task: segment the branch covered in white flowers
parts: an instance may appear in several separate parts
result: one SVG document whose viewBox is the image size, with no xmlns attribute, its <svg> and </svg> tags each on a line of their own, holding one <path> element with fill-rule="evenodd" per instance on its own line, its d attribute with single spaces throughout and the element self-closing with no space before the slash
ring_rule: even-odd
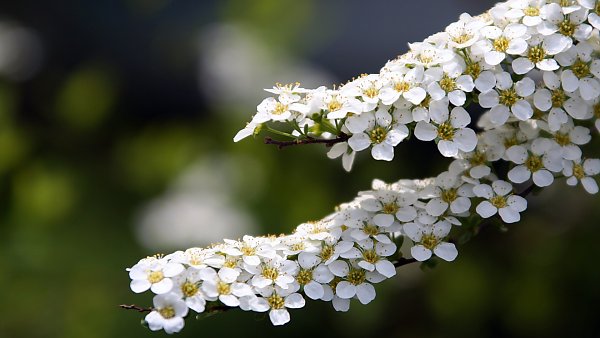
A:
<svg viewBox="0 0 600 338">
<path fill-rule="evenodd" d="M 424 42 L 410 44 L 410 51 L 385 65 L 378 74 L 363 75 L 337 88 L 304 89 L 298 85 L 279 85 L 267 91 L 274 95 L 261 103 L 251 121 L 234 137 L 234 141 L 265 132 L 272 134 L 264 142 L 282 147 L 320 142 L 330 147 L 329 158 L 342 157 L 343 168 L 350 171 L 357 152 L 369 150 L 375 160 L 392 161 L 394 149 L 411 135 L 422 141 L 435 141 L 441 156 L 454 159 L 447 170 L 434 178 L 418 180 L 401 180 L 390 185 L 375 179 L 372 190 L 359 193 L 355 200 L 337 207 L 335 212 L 318 221 L 301 224 L 290 236 L 245 237 L 204 248 L 193 248 L 164 256 L 144 258 L 128 270 L 133 292 L 140 293 L 149 290 L 155 294 L 152 308 L 126 307 L 151 312 L 144 318 L 150 330 L 181 331 L 186 316 L 235 308 L 245 311 L 268 312 L 273 325 L 282 325 L 291 320 L 289 310 L 304 307 L 306 298 L 330 302 L 337 311 L 348 311 L 353 298 L 366 305 L 376 297 L 374 285 L 395 275 L 398 266 L 415 261 L 424 262 L 436 256 L 445 261 L 454 261 L 458 254 L 456 246 L 474 235 L 487 218 L 495 218 L 498 222 L 516 223 L 527 207 L 526 194 L 534 188 L 549 186 L 562 176 L 570 186 L 581 184 L 590 195 L 599 192 L 595 176 L 600 173 L 600 160 L 590 157 L 588 145 L 600 130 L 600 2 L 591 0 L 511 0 L 497 5 L 486 13 L 475 17 L 464 14 L 442 32 L 429 37 Z M 474 122 L 466 108 L 474 103 L 488 110 Z M 403 257 L 399 249 L 403 242 L 410 244 L 410 256 Z M 501 161 L 508 165 L 508 171 L 497 172 L 495 163 Z M 517 191 L 521 184 L 529 185 L 524 191 Z"/>
</svg>

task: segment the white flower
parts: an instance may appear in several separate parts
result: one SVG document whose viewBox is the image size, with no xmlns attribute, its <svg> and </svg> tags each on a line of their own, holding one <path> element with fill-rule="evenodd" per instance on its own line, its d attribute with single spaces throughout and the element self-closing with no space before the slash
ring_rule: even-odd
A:
<svg viewBox="0 0 600 338">
<path fill-rule="evenodd" d="M 509 19 L 520 19 L 523 24 L 529 27 L 534 27 L 542 23 L 542 19 L 540 15 L 540 9 L 541 5 L 545 3 L 545 0 L 518 0 L 506 2 L 510 8 L 505 14 L 505 17 Z"/>
<path fill-rule="evenodd" d="M 454 244 L 452 243 L 444 242 L 443 240 L 449 233 L 451 229 L 451 224 L 447 221 L 443 220 L 431 225 L 423 225 L 416 222 L 404 224 L 404 231 L 409 238 L 415 242 L 415 244 L 411 249 L 411 255 L 418 261 L 424 261 L 432 257 L 432 252 L 437 256 L 447 261 L 452 261 L 457 257 L 458 253 Z"/>
<path fill-rule="evenodd" d="M 485 50 L 484 57 L 487 64 L 494 65 L 498 65 L 505 59 L 507 54 L 514 55 L 518 55 L 524 53 L 528 46 L 525 39 L 526 37 L 527 27 L 520 24 L 509 24 L 504 29 L 494 26 L 486 26 L 481 29 L 482 34 L 489 40 L 481 40 L 481 49 Z"/>
<path fill-rule="evenodd" d="M 521 75 L 527 73 L 533 69 L 537 68 L 543 71 L 553 71 L 559 68 L 558 63 L 551 56 L 555 55 L 569 48 L 572 44 L 572 40 L 560 34 L 552 34 L 541 38 L 535 37 L 527 42 L 531 45 L 524 54 L 525 56 L 513 60 L 512 65 L 513 71 L 517 74 Z"/>
<path fill-rule="evenodd" d="M 427 77 L 434 81 L 427 86 L 427 91 L 433 100 L 442 100 L 446 95 L 451 103 L 456 106 L 462 106 L 466 100 L 466 92 L 472 92 L 475 86 L 472 77 L 469 75 L 464 75 L 459 72 L 447 73 L 440 67 L 436 67 L 434 68 L 430 68 L 425 72 Z"/>
<path fill-rule="evenodd" d="M 420 65 L 408 70 L 405 74 L 400 72 L 392 72 L 385 74 L 386 83 L 379 92 L 379 97 L 384 105 L 392 105 L 402 97 L 414 105 L 420 104 L 426 96 L 426 90 L 418 86 L 422 83 L 424 68 Z"/>
<path fill-rule="evenodd" d="M 591 141 L 590 129 L 580 126 L 574 126 L 573 121 L 569 120 L 567 123 L 563 124 L 561 128 L 553 134 L 554 138 L 554 141 L 562 151 L 562 158 L 568 160 L 573 160 L 580 159 L 582 155 L 582 152 L 579 146 L 584 145 Z"/>
<path fill-rule="evenodd" d="M 284 289 L 288 289 L 290 285 L 294 282 L 294 275 L 296 275 L 298 268 L 297 264 L 291 260 L 275 259 L 267 260 L 259 266 L 247 266 L 246 270 L 254 275 L 249 283 L 256 288 L 263 288 L 269 286 L 276 285 Z"/>
<path fill-rule="evenodd" d="M 395 253 L 397 248 L 394 243 L 384 243 L 376 242 L 369 238 L 363 241 L 358 242 L 360 249 L 355 247 L 345 254 L 343 255 L 349 258 L 356 259 L 358 261 L 357 265 L 362 268 L 368 271 L 376 271 L 387 278 L 391 278 L 396 274 L 396 270 L 393 264 L 384 257 L 389 257 Z"/>
<path fill-rule="evenodd" d="M 243 283 L 237 283 L 236 280 L 240 273 L 234 269 L 226 268 L 221 268 L 218 273 L 211 269 L 207 269 L 201 278 L 205 281 L 202 284 L 202 290 L 206 296 L 211 300 L 218 300 L 225 305 L 234 307 L 240 305 L 239 297 L 250 296 L 254 294 L 250 285 Z"/>
<path fill-rule="evenodd" d="M 272 97 L 270 97 L 263 100 L 257 107 L 257 113 L 253 119 L 257 123 L 261 123 L 269 121 L 286 121 L 292 119 L 292 111 L 301 111 L 305 108 L 297 103 L 287 104 L 279 101 Z"/>
<path fill-rule="evenodd" d="M 533 101 L 536 108 L 544 112 L 550 110 L 547 120 L 550 131 L 557 131 L 561 125 L 568 122 L 568 116 L 564 109 L 568 109 L 572 111 L 582 110 L 578 106 L 585 106 L 584 102 L 573 97 L 562 88 L 560 78 L 555 72 L 543 72 L 543 80 L 546 88 L 540 88 L 534 93 Z"/>
<path fill-rule="evenodd" d="M 488 218 L 498 213 L 504 222 L 509 223 L 519 222 L 520 218 L 520 212 L 523 212 L 527 206 L 527 201 L 523 197 L 512 194 L 513 188 L 509 182 L 499 180 L 492 182 L 492 186 L 485 184 L 478 185 L 473 188 L 474 195 L 487 199 L 478 204 L 476 211 L 481 217 Z"/>
<path fill-rule="evenodd" d="M 436 110 L 431 112 L 431 119 L 434 123 L 430 123 L 423 121 L 419 121 L 415 128 L 415 135 L 419 140 L 428 141 L 438 138 L 438 149 L 443 156 L 450 157 L 457 156 L 459 150 L 467 152 L 474 150 L 477 144 L 477 137 L 474 131 L 466 126 L 471 122 L 471 118 L 464 108 L 460 107 L 456 107 L 449 113 L 447 109 L 443 110 Z"/>
<path fill-rule="evenodd" d="M 328 158 L 333 159 L 337 158 L 342 156 L 342 164 L 344 169 L 349 172 L 352 168 L 356 153 L 348 144 L 347 142 L 340 142 L 342 143 L 337 143 L 333 145 L 327 154 Z"/>
<path fill-rule="evenodd" d="M 592 45 L 586 42 L 582 42 L 567 51 L 556 56 L 557 61 L 566 69 L 561 72 L 561 80 L 563 89 L 568 92 L 574 92 L 578 90 L 581 96 L 584 100 L 592 100 L 596 98 L 600 95 L 600 82 L 593 76 L 600 77 L 600 60 L 596 60 L 592 61 L 592 57 L 593 49 Z"/>
<path fill-rule="evenodd" d="M 188 307 L 198 313 L 202 313 L 205 309 L 206 300 L 205 296 L 200 287 L 202 281 L 200 277 L 199 270 L 190 268 L 175 278 L 175 286 L 173 289 L 173 293 L 177 295 L 179 298 L 183 298 L 187 306 Z M 206 268 L 211 270 L 210 268 Z"/>
<path fill-rule="evenodd" d="M 472 196 L 472 185 L 466 184 L 462 184 L 458 177 L 448 172 L 442 172 L 436 179 L 436 186 L 434 189 L 434 197 L 427 203 L 426 208 L 427 213 L 435 217 L 441 216 L 450 207 L 451 213 L 460 214 L 468 211 L 471 205 L 470 197 Z"/>
<path fill-rule="evenodd" d="M 349 146 L 355 151 L 361 151 L 372 145 L 371 154 L 374 159 L 379 160 L 391 161 L 394 156 L 394 147 L 397 145 L 409 135 L 408 128 L 402 124 L 393 124 L 392 115 L 385 109 L 379 109 L 376 113 L 368 112 L 363 114 L 367 120 L 367 127 L 365 131 L 353 134 L 348 141 Z"/>
<path fill-rule="evenodd" d="M 548 186 L 553 183 L 554 177 L 551 171 L 556 172 L 561 171 L 560 158 L 560 151 L 557 157 L 555 151 L 552 156 L 547 156 L 552 147 L 552 143 L 549 139 L 538 138 L 532 143 L 529 152 L 525 146 L 513 146 L 507 150 L 507 155 L 510 160 L 518 165 L 511 169 L 508 173 L 508 178 L 515 183 L 523 183 L 533 176 L 533 180 L 534 184 L 540 187 Z"/>
<path fill-rule="evenodd" d="M 412 205 L 417 199 L 416 193 L 404 191 L 384 190 L 377 190 L 370 192 L 373 196 L 362 201 L 361 202 L 361 206 L 368 211 L 377 213 L 373 218 L 373 223 L 381 227 L 390 227 L 396 220 L 394 216 L 399 215 L 399 221 L 411 221 L 416 215 L 416 211 Z M 411 219 L 410 215 L 413 215 Z"/>
<path fill-rule="evenodd" d="M 570 38 L 574 38 L 580 41 L 587 40 L 590 36 L 592 32 L 592 27 L 584 22 L 587 18 L 587 9 L 578 6 L 569 8 L 570 7 L 562 7 L 556 3 L 551 3 L 542 7 L 541 11 L 546 20 L 542 24 L 538 26 L 538 32 L 544 35 L 549 35 L 557 32 L 566 37 Z"/>
<path fill-rule="evenodd" d="M 173 286 L 173 281 L 171 278 L 178 275 L 184 271 L 184 266 L 178 263 L 168 262 L 164 259 L 160 259 L 153 257 L 148 257 L 132 267 L 129 271 L 129 275 L 132 280 L 130 284 L 131 290 L 136 293 L 140 293 L 149 289 L 156 294 L 163 294 L 169 292 Z"/>
<path fill-rule="evenodd" d="M 460 49 L 468 47 L 475 43 L 479 39 L 481 28 L 485 25 L 484 21 L 478 18 L 474 18 L 467 14 L 463 14 L 458 22 L 455 22 L 449 25 L 445 30 L 449 38 L 448 45 L 455 48 Z"/>
<path fill-rule="evenodd" d="M 309 255 L 298 255 L 298 264 L 300 265 L 300 269 L 295 278 L 298 284 L 302 287 L 305 294 L 312 299 L 321 299 L 324 295 L 324 289 L 323 284 L 330 283 L 334 276 L 326 265 L 322 264 L 318 264 L 322 261 L 318 257 Z"/>
<path fill-rule="evenodd" d="M 276 252 L 270 244 L 259 238 L 245 235 L 241 241 L 236 241 L 227 239 L 223 240 L 229 245 L 227 247 L 220 249 L 225 253 L 232 256 L 241 256 L 245 266 L 257 266 L 261 263 L 261 259 L 271 259 L 276 256 Z"/>
<path fill-rule="evenodd" d="M 479 101 L 481 106 L 485 108 L 492 108 L 489 112 L 492 123 L 498 126 L 503 124 L 507 121 L 511 114 L 520 120 L 526 120 L 532 117 L 533 110 L 530 104 L 525 98 L 534 93 L 535 89 L 535 83 L 530 78 L 526 77 L 514 84 L 509 73 L 504 72 L 496 75 L 497 81 L 497 85 L 496 90 L 492 90 L 479 95 Z"/>
<path fill-rule="evenodd" d="M 372 284 L 368 282 L 366 270 L 359 267 L 352 267 L 346 270 L 343 280 L 338 283 L 335 289 L 335 295 L 343 299 L 350 299 L 356 296 L 362 304 L 368 304 L 375 298 L 376 294 L 375 290 Z"/>
<path fill-rule="evenodd" d="M 155 331 L 164 329 L 166 333 L 170 334 L 178 332 L 184 327 L 184 318 L 188 312 L 188 308 L 185 302 L 175 295 L 170 293 L 168 294 L 155 295 L 153 299 L 154 310 L 147 315 L 146 314 L 145 320 L 150 330 Z"/>
<path fill-rule="evenodd" d="M 329 90 L 323 100 L 323 105 L 321 108 L 328 111 L 327 116 L 328 119 L 334 119 L 347 117 L 348 113 L 352 113 L 359 114 L 363 112 L 363 105 L 359 100 L 352 97 L 349 97 L 343 94 L 338 91 L 333 90 Z"/>
<path fill-rule="evenodd" d="M 253 298 L 250 302 L 250 309 L 257 312 L 264 312 L 269 311 L 269 317 L 273 325 L 277 326 L 287 324 L 290 320 L 290 316 L 287 310 L 289 308 L 302 308 L 305 304 L 304 298 L 298 293 L 291 293 L 288 291 L 280 288 L 266 287 L 261 292 L 262 297 Z"/>
<path fill-rule="evenodd" d="M 597 176 L 600 172 L 600 160 L 596 159 L 587 159 L 584 161 L 579 160 L 571 161 L 565 161 L 563 173 L 567 178 L 567 184 L 573 186 L 580 182 L 586 191 L 591 194 L 596 194 L 599 189 L 597 183 L 592 176 Z"/>
</svg>

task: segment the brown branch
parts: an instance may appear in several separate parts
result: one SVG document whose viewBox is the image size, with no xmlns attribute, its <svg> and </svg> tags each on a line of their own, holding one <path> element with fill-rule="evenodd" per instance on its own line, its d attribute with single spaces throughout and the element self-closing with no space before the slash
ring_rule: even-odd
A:
<svg viewBox="0 0 600 338">
<path fill-rule="evenodd" d="M 118 307 L 129 310 L 134 310 L 142 313 L 146 312 L 150 312 L 153 311 L 153 308 L 145 308 L 134 305 L 135 304 L 129 305 L 122 304 Z"/>
<path fill-rule="evenodd" d="M 406 258 L 401 258 L 396 261 L 393 262 L 393 263 L 396 268 L 406 265 L 411 264 L 417 262 L 417 260 L 413 258 L 408 259 Z"/>
<path fill-rule="evenodd" d="M 343 134 L 333 139 L 318 139 L 310 137 L 303 139 L 298 139 L 290 141 L 283 141 L 275 140 L 270 137 L 265 137 L 264 142 L 265 144 L 269 144 L 276 145 L 279 150 L 286 147 L 291 146 L 310 144 L 325 144 L 328 148 L 335 144 L 347 141 L 350 137 L 349 135 Z"/>
</svg>

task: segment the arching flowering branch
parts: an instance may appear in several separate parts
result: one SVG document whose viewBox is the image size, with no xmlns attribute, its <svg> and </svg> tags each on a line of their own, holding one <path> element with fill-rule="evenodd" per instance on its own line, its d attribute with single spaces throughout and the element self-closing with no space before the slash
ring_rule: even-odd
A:
<svg viewBox="0 0 600 338">
<path fill-rule="evenodd" d="M 184 327 L 184 318 L 193 312 L 200 314 L 237 308 L 244 311 L 267 312 L 273 325 L 282 325 L 290 320 L 289 310 L 304 307 L 306 298 L 331 302 L 336 311 L 348 311 L 353 298 L 366 305 L 376 297 L 374 285 L 395 275 L 397 267 L 414 262 L 426 262 L 436 255 L 440 260 L 453 261 L 458 255 L 457 245 L 469 240 L 489 219 L 502 224 L 517 223 L 527 206 L 526 195 L 533 190 L 551 185 L 560 177 L 570 185 L 581 185 L 590 194 L 599 192 L 595 178 L 600 172 L 600 161 L 585 153 L 595 149 L 583 148 L 600 132 L 600 3 L 590 0 L 569 1 L 511 0 L 497 5 L 486 13 L 475 17 L 463 13 L 458 21 L 420 43 L 410 44 L 410 51 L 385 65 L 378 74 L 363 75 L 336 89 L 322 87 L 311 90 L 295 85 L 279 85 L 266 91 L 274 94 L 259 105 L 253 119 L 233 138 L 236 142 L 246 137 L 266 132 L 285 137 L 286 141 L 265 140 L 281 148 L 294 145 L 322 143 L 330 147 L 328 158 L 342 157 L 343 168 L 350 171 L 356 153 L 369 149 L 374 160 L 392 161 L 395 147 L 412 135 L 420 141 L 435 141 L 442 157 L 453 159 L 447 170 L 432 178 L 416 180 L 403 179 L 390 184 L 375 180 L 371 190 L 362 192 L 352 201 L 338 206 L 335 212 L 318 221 L 300 224 L 291 235 L 260 237 L 246 236 L 204 248 L 193 248 L 163 256 L 144 258 L 128 270 L 133 292 L 140 293 L 149 290 L 154 294 L 153 305 L 145 319 L 150 329 L 176 333 Z M 487 110 L 476 122 L 466 108 L 474 103 Z"/>
</svg>

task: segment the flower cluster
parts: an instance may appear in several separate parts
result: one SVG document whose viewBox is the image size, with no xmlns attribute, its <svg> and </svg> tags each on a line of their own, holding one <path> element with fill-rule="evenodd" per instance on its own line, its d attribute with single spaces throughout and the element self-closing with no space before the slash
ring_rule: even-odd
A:
<svg viewBox="0 0 600 338">
<path fill-rule="evenodd" d="M 133 292 L 150 290 L 155 294 L 153 311 L 145 318 L 151 330 L 179 331 L 189 310 L 199 313 L 238 306 L 243 311 L 268 312 L 273 325 L 286 324 L 290 319 L 288 309 L 304 307 L 305 299 L 331 301 L 337 311 L 348 311 L 351 298 L 365 304 L 375 299 L 374 285 L 395 275 L 396 267 L 407 261 L 427 261 L 434 255 L 445 261 L 453 261 L 458 255 L 454 233 L 496 215 L 505 223 L 516 223 L 527 207 L 521 184 L 530 188 L 550 186 L 560 176 L 570 185 L 580 184 L 591 194 L 599 192 L 595 178 L 600 172 L 600 160 L 584 156 L 585 146 L 600 129 L 600 2 L 589 0 L 509 0 L 478 16 L 462 15 L 459 20 L 423 42 L 410 44 L 410 51 L 385 65 L 378 74 L 363 75 L 337 88 L 304 89 L 298 85 L 279 85 L 266 91 L 274 94 L 259 105 L 250 123 L 234 137 L 234 142 L 267 130 L 295 141 L 335 140 L 328 154 L 330 158 L 342 157 L 344 169 L 350 170 L 357 152 L 369 149 L 374 160 L 392 161 L 394 148 L 413 135 L 420 141 L 435 141 L 441 156 L 454 159 L 447 170 L 434 178 L 419 180 L 401 180 L 390 185 L 375 179 L 372 190 L 360 193 L 354 201 L 338 206 L 336 212 L 318 221 L 301 224 L 292 235 L 273 237 L 245 237 L 240 240 L 228 240 L 205 249 L 195 248 L 161 257 L 147 257 L 129 269 Z M 472 103 L 487 109 L 475 123 L 467 109 Z M 498 172 L 494 163 L 503 161 L 509 169 Z M 405 258 L 399 248 L 403 242 L 407 249 Z M 274 126 L 287 126 L 287 132 Z"/>
</svg>

